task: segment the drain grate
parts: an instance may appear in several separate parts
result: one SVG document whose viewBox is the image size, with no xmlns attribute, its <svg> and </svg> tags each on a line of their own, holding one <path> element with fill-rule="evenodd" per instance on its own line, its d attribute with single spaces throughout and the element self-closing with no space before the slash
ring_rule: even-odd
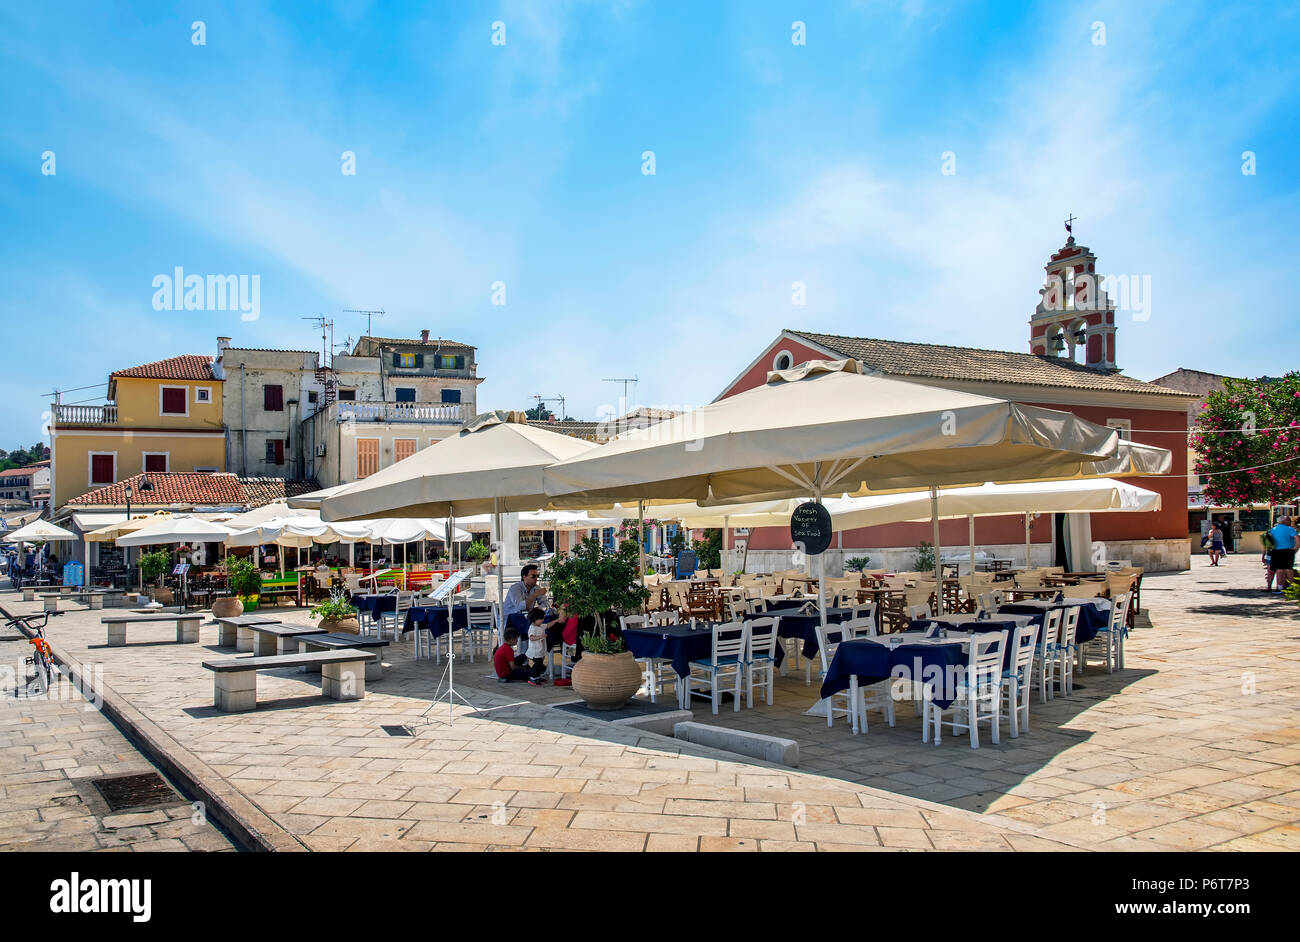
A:
<svg viewBox="0 0 1300 942">
<path fill-rule="evenodd" d="M 183 800 L 157 773 L 148 773 L 97 779 L 91 781 L 108 805 L 110 810 L 116 812 L 124 809 L 169 804 Z"/>
<path fill-rule="evenodd" d="M 381 728 L 389 735 L 395 737 L 409 737 L 413 735 L 411 731 L 406 727 L 402 725 L 382 725 Z"/>
</svg>

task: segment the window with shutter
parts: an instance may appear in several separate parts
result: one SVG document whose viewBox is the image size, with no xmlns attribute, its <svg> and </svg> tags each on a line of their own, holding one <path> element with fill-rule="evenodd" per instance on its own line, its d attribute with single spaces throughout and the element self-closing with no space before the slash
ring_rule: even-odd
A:
<svg viewBox="0 0 1300 942">
<path fill-rule="evenodd" d="M 183 387 L 163 387 L 161 391 L 161 413 L 165 415 L 184 415 L 187 411 L 187 389 Z"/>
<path fill-rule="evenodd" d="M 441 389 L 441 401 L 444 403 L 461 403 L 461 390 L 457 389 Z"/>
<path fill-rule="evenodd" d="M 414 455 L 417 449 L 417 439 L 396 439 L 394 442 L 394 460 L 398 462 Z"/>
<path fill-rule="evenodd" d="M 464 355 L 458 355 L 455 359 L 456 365 L 455 369 L 462 370 L 465 368 L 465 363 L 466 359 Z"/>
<path fill-rule="evenodd" d="M 338 389 L 338 397 L 339 401 L 355 401 L 356 397 L 356 389 Z"/>
<path fill-rule="evenodd" d="M 357 478 L 361 479 L 376 473 L 379 469 L 379 439 L 356 439 Z"/>
<path fill-rule="evenodd" d="M 91 454 L 91 485 L 101 485 L 115 483 L 115 454 Z"/>
<path fill-rule="evenodd" d="M 278 385 L 264 385 L 264 410 L 270 412 L 276 412 L 283 411 L 283 393 L 282 386 Z"/>
<path fill-rule="evenodd" d="M 272 464 L 276 463 L 276 440 L 267 439 L 265 443 L 265 463 Z"/>
<path fill-rule="evenodd" d="M 418 369 L 423 369 L 424 365 L 424 354 L 415 354 L 415 367 Z"/>
<path fill-rule="evenodd" d="M 148 473 L 162 473 L 168 471 L 168 456 L 165 454 L 153 453 L 147 453 L 144 457 L 144 470 Z"/>
<path fill-rule="evenodd" d="M 395 390 L 395 401 L 401 403 L 412 403 L 416 401 L 416 390 L 413 388 L 405 388 L 397 387 Z"/>
<path fill-rule="evenodd" d="M 275 463 L 278 465 L 284 465 L 284 459 L 286 440 L 275 440 Z"/>
</svg>

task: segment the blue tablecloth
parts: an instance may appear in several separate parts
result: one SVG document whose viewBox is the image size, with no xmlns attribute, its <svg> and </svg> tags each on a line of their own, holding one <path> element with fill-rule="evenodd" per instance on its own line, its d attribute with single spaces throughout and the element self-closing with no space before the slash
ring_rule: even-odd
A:
<svg viewBox="0 0 1300 942">
<path fill-rule="evenodd" d="M 693 630 L 689 625 L 670 625 L 652 628 L 636 629 L 625 629 L 622 634 L 626 647 L 638 659 L 654 658 L 671 660 L 675 673 L 683 677 L 690 675 L 690 662 L 694 660 L 708 661 L 712 654 L 712 631 L 710 625 L 703 625 Z M 776 663 L 780 664 L 785 654 L 778 644 L 775 655 Z"/>
<path fill-rule="evenodd" d="M 396 611 L 396 604 L 397 598 L 395 594 L 364 594 L 352 596 L 352 604 L 357 608 L 359 613 L 366 614 L 376 618 L 382 614 Z"/>
<path fill-rule="evenodd" d="M 968 634 L 1007 631 L 1003 649 L 1003 660 L 1004 668 L 1011 667 L 1015 633 L 1022 625 L 1014 619 L 999 619 L 995 617 L 988 620 L 979 620 L 971 615 L 959 615 L 924 619 L 916 619 L 911 622 L 910 629 L 927 632 L 937 625 L 943 625 L 948 631 Z"/>
<path fill-rule="evenodd" d="M 430 631 L 435 638 L 448 633 L 448 616 L 446 604 L 435 606 L 414 606 L 407 610 L 403 629 L 403 633 L 419 629 Z M 466 628 L 468 624 L 467 611 L 464 606 L 457 606 L 453 608 L 454 616 L 454 627 L 458 630 Z"/>
<path fill-rule="evenodd" d="M 1108 626 L 1111 615 L 1111 601 L 1102 598 L 1088 599 L 1067 599 L 1059 603 L 1049 600 L 1027 600 L 1003 604 L 997 609 L 998 613 L 1030 615 L 1036 625 L 1042 626 L 1047 611 L 1055 608 L 1078 607 L 1080 612 L 1076 635 L 1076 643 L 1080 644 L 1092 641 L 1100 630 Z"/>
<path fill-rule="evenodd" d="M 779 616 L 778 636 L 784 638 L 800 638 L 804 641 L 802 652 L 806 658 L 811 659 L 817 656 L 818 650 L 815 629 L 820 623 L 820 617 L 818 613 L 803 614 L 799 605 L 770 609 L 766 612 L 746 618 L 758 618 Z M 827 608 L 827 624 L 835 624 L 849 619 L 852 613 L 852 609 L 842 608 Z"/>
<path fill-rule="evenodd" d="M 856 675 L 860 685 L 871 685 L 888 679 L 892 676 L 919 682 L 933 682 L 935 691 L 934 703 L 946 708 L 955 698 L 955 689 L 961 670 L 969 659 L 961 641 L 936 644 L 903 644 L 892 648 L 885 642 L 865 639 L 840 643 L 823 680 L 819 695 L 824 698 L 849 689 L 851 677 Z"/>
</svg>

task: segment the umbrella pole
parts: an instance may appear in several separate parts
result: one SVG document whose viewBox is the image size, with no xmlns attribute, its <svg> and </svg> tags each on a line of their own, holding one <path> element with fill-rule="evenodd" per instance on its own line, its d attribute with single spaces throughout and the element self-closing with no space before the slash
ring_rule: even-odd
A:
<svg viewBox="0 0 1300 942">
<path fill-rule="evenodd" d="M 351 569 L 355 568 L 355 542 L 348 543 L 349 549 L 349 568 Z"/>
<path fill-rule="evenodd" d="M 974 515 L 968 515 L 970 559 L 970 578 L 973 584 L 973 576 L 975 569 L 975 540 Z"/>
<path fill-rule="evenodd" d="M 638 575 L 642 588 L 645 588 L 645 567 L 644 544 L 644 500 L 638 500 L 638 554 L 639 564 Z M 647 603 L 643 602 L 642 611 L 647 610 Z"/>
<path fill-rule="evenodd" d="M 818 600 L 819 620 L 824 636 L 827 625 L 824 578 L 825 574 L 824 559 L 818 557 Z M 821 504 L 822 500 L 821 488 L 819 484 L 814 490 L 814 499 L 816 503 Z M 827 705 L 829 711 L 829 701 Z"/>
<path fill-rule="evenodd" d="M 504 637 L 504 598 L 502 565 L 504 558 L 504 541 L 500 513 L 500 498 L 493 497 L 493 525 L 495 529 L 496 541 L 498 546 L 496 572 L 497 592 L 497 610 L 501 623 L 495 626 L 497 635 L 497 644 L 503 643 Z M 448 537 L 450 542 L 452 534 L 449 528 Z"/>
<path fill-rule="evenodd" d="M 1030 535 L 1031 521 L 1030 514 L 1027 510 L 1024 515 L 1025 552 L 1025 567 L 1030 568 Z"/>
<path fill-rule="evenodd" d="M 730 542 L 729 515 L 723 515 L 722 543 L 723 551 L 723 560 L 725 566 L 725 560 L 731 549 Z"/>
<path fill-rule="evenodd" d="M 933 550 L 935 557 L 936 589 L 936 616 L 941 616 L 944 610 L 943 603 L 942 566 L 940 560 L 940 551 L 941 553 L 938 508 L 938 488 L 932 485 L 930 489 L 931 511 L 934 545 Z"/>
</svg>

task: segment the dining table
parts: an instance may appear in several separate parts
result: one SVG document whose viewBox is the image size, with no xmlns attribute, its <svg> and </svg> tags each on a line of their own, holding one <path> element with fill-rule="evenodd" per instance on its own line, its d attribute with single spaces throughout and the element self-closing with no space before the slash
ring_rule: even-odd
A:
<svg viewBox="0 0 1300 942">
<path fill-rule="evenodd" d="M 998 607 L 997 614 L 1011 614 L 1028 616 L 1041 627 L 1048 612 L 1053 609 L 1064 609 L 1076 606 L 1079 610 L 1079 618 L 1076 630 L 1076 644 L 1091 642 L 1100 630 L 1109 624 L 1112 606 L 1110 600 L 1102 598 L 1064 598 L 1060 600 L 1050 599 L 1024 600 L 1006 603 Z"/>
<path fill-rule="evenodd" d="M 856 702 L 858 688 L 898 679 L 926 685 L 931 702 L 945 708 L 955 700 L 962 670 L 968 661 L 965 638 L 932 639 L 923 631 L 906 631 L 878 639 L 860 639 L 841 642 L 823 677 L 820 693 L 823 700 L 848 689 L 852 702 Z M 856 713 L 851 720 L 853 733 L 859 731 Z"/>
<path fill-rule="evenodd" d="M 810 660 L 818 655 L 816 629 L 821 623 L 820 614 L 810 602 L 799 605 L 785 605 L 771 608 L 750 618 L 779 617 L 778 628 L 778 638 L 794 638 L 803 640 L 802 655 Z M 852 609 L 831 607 L 826 610 L 827 624 L 837 624 L 852 617 Z"/>
</svg>

